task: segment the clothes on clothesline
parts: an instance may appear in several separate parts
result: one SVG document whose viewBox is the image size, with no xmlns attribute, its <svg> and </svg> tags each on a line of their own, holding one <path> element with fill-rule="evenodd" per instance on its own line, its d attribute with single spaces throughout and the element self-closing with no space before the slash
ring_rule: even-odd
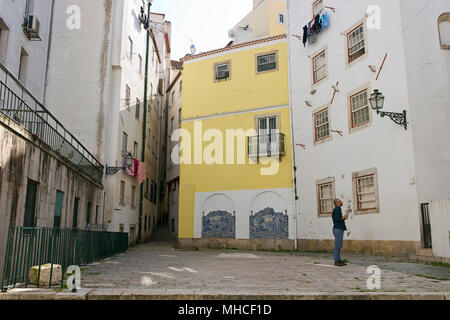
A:
<svg viewBox="0 0 450 320">
<path fill-rule="evenodd" d="M 317 15 L 313 20 L 303 27 L 303 43 L 306 47 L 306 43 L 313 44 L 317 39 L 318 34 L 322 32 L 322 30 L 328 28 L 329 22 L 329 17 L 327 12 L 325 12 Z"/>
</svg>

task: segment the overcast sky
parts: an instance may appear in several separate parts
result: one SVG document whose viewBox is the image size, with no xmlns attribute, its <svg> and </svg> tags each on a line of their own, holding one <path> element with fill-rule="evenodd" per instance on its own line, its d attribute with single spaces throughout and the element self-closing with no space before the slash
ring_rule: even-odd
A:
<svg viewBox="0 0 450 320">
<path fill-rule="evenodd" d="M 177 60 L 190 52 L 191 39 L 195 45 L 198 53 L 223 47 L 229 42 L 228 31 L 247 14 L 252 10 L 253 0 L 153 0 L 152 7 L 152 12 L 161 13 L 166 14 L 166 19 L 172 23 L 172 59 Z"/>
</svg>

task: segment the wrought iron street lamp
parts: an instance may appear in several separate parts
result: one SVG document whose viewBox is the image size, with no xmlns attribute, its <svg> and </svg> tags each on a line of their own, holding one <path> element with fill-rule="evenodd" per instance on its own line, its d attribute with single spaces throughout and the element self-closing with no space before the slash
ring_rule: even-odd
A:
<svg viewBox="0 0 450 320">
<path fill-rule="evenodd" d="M 384 102 L 385 98 L 381 92 L 380 93 L 378 89 L 375 89 L 371 96 L 369 100 L 372 108 L 375 111 L 383 118 L 383 117 L 387 116 L 397 124 L 403 126 L 407 131 L 407 113 L 404 109 L 402 113 L 380 111 L 384 106 Z"/>
<path fill-rule="evenodd" d="M 132 166 L 134 161 L 133 156 L 131 153 L 128 153 L 125 157 L 125 166 L 115 167 L 106 166 L 106 176 L 115 174 L 121 170 L 125 170 L 128 168 L 129 170 Z"/>
</svg>

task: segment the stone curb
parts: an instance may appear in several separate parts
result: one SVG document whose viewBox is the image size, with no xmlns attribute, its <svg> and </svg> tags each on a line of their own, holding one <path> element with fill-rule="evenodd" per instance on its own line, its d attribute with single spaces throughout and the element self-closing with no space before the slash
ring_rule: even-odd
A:
<svg viewBox="0 0 450 320">
<path fill-rule="evenodd" d="M 361 293 L 349 292 L 351 293 L 321 293 L 301 292 L 288 294 L 272 293 L 214 293 L 216 292 L 206 293 L 198 292 L 190 290 L 174 290 L 161 292 L 161 290 L 131 289 L 81 289 L 76 294 L 68 291 L 56 292 L 52 290 L 40 290 L 28 292 L 9 292 L 0 294 L 0 300 L 98 300 L 204 300 L 299 300 L 450 300 L 450 293 L 423 293 L 419 292 L 413 293 L 391 293 L 387 292 Z"/>
</svg>

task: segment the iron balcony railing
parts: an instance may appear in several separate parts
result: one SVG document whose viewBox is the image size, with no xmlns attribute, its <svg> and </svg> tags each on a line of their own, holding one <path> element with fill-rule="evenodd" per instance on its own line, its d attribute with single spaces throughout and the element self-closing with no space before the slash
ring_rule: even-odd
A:
<svg viewBox="0 0 450 320">
<path fill-rule="evenodd" d="M 34 139 L 38 139 L 46 146 L 79 169 L 100 184 L 102 184 L 104 167 L 34 96 L 22 84 L 4 65 L 0 63 L 0 112 L 20 125 L 32 135 Z"/>
<path fill-rule="evenodd" d="M 264 134 L 252 137 L 248 137 L 248 156 L 252 158 L 254 157 L 277 156 L 281 156 L 285 154 L 285 145 L 284 141 L 285 135 L 281 133 L 273 133 L 269 134 Z"/>
<path fill-rule="evenodd" d="M 29 279 L 30 269 L 34 266 L 39 266 L 39 271 L 37 277 L 37 286 L 39 287 L 42 265 L 51 264 L 49 286 L 51 287 L 53 271 L 53 265 L 60 265 L 62 273 L 61 282 L 61 288 L 64 284 L 64 276 L 67 268 L 72 265 L 81 266 L 128 250 L 128 233 L 97 232 L 73 229 L 37 228 L 15 227 L 9 228 L 5 258 L 5 262 L 2 277 L 2 292 L 20 285 L 27 287 L 29 284 Z"/>
</svg>

